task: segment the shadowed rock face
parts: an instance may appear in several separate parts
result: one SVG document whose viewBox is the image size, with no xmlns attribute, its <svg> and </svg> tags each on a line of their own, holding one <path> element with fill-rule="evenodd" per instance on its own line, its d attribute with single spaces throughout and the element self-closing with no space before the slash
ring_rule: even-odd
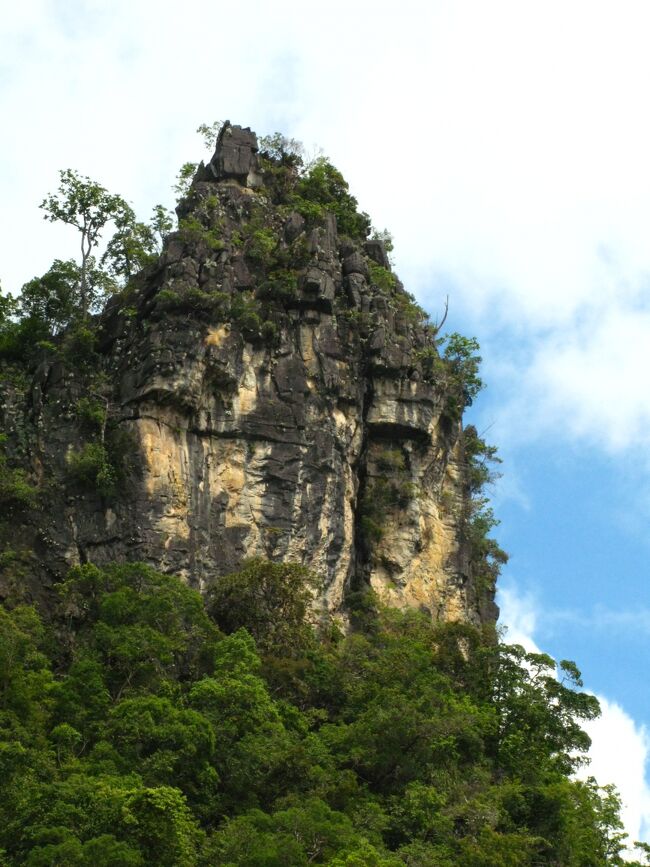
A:
<svg viewBox="0 0 650 867">
<path fill-rule="evenodd" d="M 492 588 L 479 589 L 461 530 L 468 495 L 458 422 L 449 413 L 449 386 L 441 369 L 424 364 L 435 352 L 432 334 L 393 275 L 382 242 L 340 236 L 333 213 L 301 214 L 299 197 L 278 193 L 279 166 L 259 158 L 255 133 L 226 124 L 210 164 L 200 168 L 188 197 L 179 205 L 180 229 L 169 237 L 159 263 L 139 279 L 129 298 L 114 301 L 101 318 L 101 367 L 107 386 L 111 426 L 129 446 L 120 454 L 121 490 L 109 498 L 68 482 L 66 455 L 84 442 L 73 409 L 85 386 L 79 371 L 46 361 L 39 369 L 25 405 L 15 393 L 4 397 L 5 424 L 22 434 L 31 471 L 61 481 L 52 494 L 52 507 L 22 530 L 39 549 L 38 581 L 45 585 L 76 562 L 144 559 L 202 589 L 252 556 L 305 563 L 324 577 L 324 598 L 332 610 L 343 610 L 346 590 L 369 584 L 390 604 L 425 607 L 435 618 L 484 622 L 496 619 Z M 294 169 L 284 168 L 281 181 L 300 191 Z"/>
</svg>

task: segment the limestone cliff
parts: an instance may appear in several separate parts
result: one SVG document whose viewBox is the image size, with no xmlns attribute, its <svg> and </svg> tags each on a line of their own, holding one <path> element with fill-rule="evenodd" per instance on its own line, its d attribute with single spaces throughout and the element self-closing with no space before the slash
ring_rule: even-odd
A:
<svg viewBox="0 0 650 867">
<path fill-rule="evenodd" d="M 324 598 L 331 610 L 344 610 L 346 591 L 369 584 L 391 604 L 425 607 L 435 618 L 494 621 L 493 585 L 479 579 L 465 530 L 468 492 L 459 408 L 463 401 L 435 349 L 435 331 L 393 274 L 381 240 L 367 240 L 368 218 L 358 213 L 342 179 L 330 166 L 306 180 L 291 153 L 259 153 L 255 133 L 226 123 L 210 164 L 200 167 L 179 212 L 179 229 L 168 237 L 159 260 L 110 303 L 96 323 L 100 341 L 88 360 L 80 348 L 76 364 L 53 353 L 43 359 L 25 391 L 5 382 L 0 417 L 13 453 L 45 491 L 43 505 L 16 524 L 15 536 L 37 553 L 23 563 L 23 584 L 35 596 L 77 562 L 142 559 L 203 589 L 252 555 L 307 564 L 324 578 Z M 110 486 L 83 466 L 89 440 L 112 457 Z M 84 400 L 106 409 L 93 428 L 78 409 Z M 5 574 L 3 593 L 15 592 Z"/>
</svg>

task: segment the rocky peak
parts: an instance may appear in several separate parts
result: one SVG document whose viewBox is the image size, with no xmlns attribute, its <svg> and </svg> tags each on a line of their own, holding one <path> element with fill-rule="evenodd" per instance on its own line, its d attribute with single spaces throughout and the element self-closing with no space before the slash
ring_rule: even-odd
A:
<svg viewBox="0 0 650 867">
<path fill-rule="evenodd" d="M 332 610 L 344 612 L 348 593 L 370 586 L 389 604 L 424 607 L 436 618 L 478 622 L 495 620 L 494 584 L 481 578 L 466 533 L 468 486 L 461 433 L 458 387 L 438 358 L 435 329 L 394 274 L 382 240 L 368 238 L 369 224 L 337 170 L 323 160 L 305 172 L 294 153 L 260 151 L 255 132 L 226 122 L 220 132 L 213 158 L 198 170 L 189 193 L 178 207 L 179 229 L 168 237 L 160 259 L 103 313 L 97 377 L 51 360 L 38 369 L 19 425 L 32 467 L 57 482 L 51 508 L 23 531 L 45 540 L 39 580 L 46 584 L 76 562 L 143 559 L 203 589 L 252 556 L 305 563 L 323 578 L 322 598 Z M 69 470 L 90 436 L 76 413 L 81 395 L 101 389 L 109 414 L 107 453 L 118 484 L 110 490 Z"/>
<path fill-rule="evenodd" d="M 258 172 L 258 162 L 257 158 L 258 148 L 257 135 L 249 129 L 233 125 L 227 120 L 219 132 L 215 152 L 207 167 L 206 179 L 210 179 L 210 174 L 215 181 L 232 179 L 237 181 L 243 185 L 251 187 L 259 186 L 261 182 Z"/>
</svg>

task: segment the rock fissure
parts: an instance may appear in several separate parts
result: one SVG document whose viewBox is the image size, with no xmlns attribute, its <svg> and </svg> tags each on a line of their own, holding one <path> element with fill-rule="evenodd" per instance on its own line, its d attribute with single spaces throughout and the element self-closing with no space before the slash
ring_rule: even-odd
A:
<svg viewBox="0 0 650 867">
<path fill-rule="evenodd" d="M 372 379 L 368 379 L 364 390 L 361 417 L 362 440 L 360 446 L 358 461 L 356 466 L 357 484 L 358 484 L 354 512 L 354 560 L 355 568 L 352 577 L 351 589 L 356 591 L 363 589 L 363 585 L 368 582 L 369 542 L 367 529 L 364 525 L 364 501 L 367 495 L 368 473 L 368 449 L 369 433 L 367 423 L 367 416 L 374 397 L 372 383 Z"/>
</svg>

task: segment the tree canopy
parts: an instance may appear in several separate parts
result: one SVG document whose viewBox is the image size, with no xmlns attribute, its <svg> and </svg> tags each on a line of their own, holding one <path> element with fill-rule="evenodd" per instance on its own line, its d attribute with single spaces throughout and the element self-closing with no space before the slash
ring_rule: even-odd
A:
<svg viewBox="0 0 650 867">
<path fill-rule="evenodd" d="M 349 867 L 545 865 L 622 865 L 619 803 L 613 790 L 571 776 L 589 743 L 579 724 L 599 713 L 596 699 L 580 691 L 580 674 L 572 663 L 562 662 L 558 679 L 552 659 L 500 643 L 492 633 L 461 624 L 435 624 L 419 613 L 384 610 L 369 599 L 373 627 L 344 633 L 309 611 L 309 593 L 297 583 L 300 567 L 254 561 L 216 585 L 206 610 L 201 596 L 178 580 L 140 564 L 76 567 L 58 588 L 59 602 L 54 619 L 46 625 L 30 606 L 0 611 L 0 771 L 4 783 L 0 812 L 0 863 L 20 865 L 277 865 Z M 226 606 L 240 588 L 242 603 L 228 615 Z M 276 603 L 280 633 L 269 623 Z"/>
</svg>

